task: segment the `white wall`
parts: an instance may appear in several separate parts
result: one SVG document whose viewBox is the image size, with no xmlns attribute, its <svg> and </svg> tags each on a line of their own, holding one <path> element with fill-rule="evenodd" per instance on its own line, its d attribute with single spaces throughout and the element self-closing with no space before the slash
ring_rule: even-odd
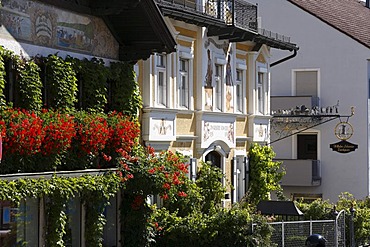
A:
<svg viewBox="0 0 370 247">
<path fill-rule="evenodd" d="M 262 28 L 270 30 L 291 37 L 291 42 L 296 43 L 300 48 L 296 57 L 276 66 L 271 69 L 271 96 L 286 96 L 291 95 L 291 69 L 319 68 L 321 75 L 319 89 L 321 106 L 335 105 L 338 99 L 340 103 L 340 115 L 349 115 L 351 105 L 356 107 L 355 115 L 348 120 L 354 126 L 354 135 L 349 141 L 360 146 L 356 151 L 348 154 L 340 154 L 332 151 L 328 145 L 339 141 L 334 135 L 334 127 L 340 120 L 333 121 L 317 127 L 321 132 L 321 147 L 322 183 L 320 187 L 295 188 L 285 189 L 287 193 L 293 192 L 322 193 L 324 198 L 336 202 L 340 193 L 348 191 L 358 198 L 362 198 L 369 194 L 369 181 L 368 142 L 366 137 L 368 133 L 368 109 L 367 105 L 368 93 L 368 60 L 370 56 L 370 50 L 349 37 L 285 0 L 254 0 L 253 2 L 258 4 L 258 13 L 262 18 Z M 291 54 L 288 52 L 273 50 L 271 63 Z M 278 150 L 277 157 L 286 155 L 279 153 L 283 152 L 281 146 L 273 150 Z M 276 146 L 281 145 L 276 142 Z"/>
</svg>

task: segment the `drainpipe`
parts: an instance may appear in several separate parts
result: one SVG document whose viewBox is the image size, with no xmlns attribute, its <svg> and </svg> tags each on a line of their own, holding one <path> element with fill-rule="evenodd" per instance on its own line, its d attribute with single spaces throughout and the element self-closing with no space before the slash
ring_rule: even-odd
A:
<svg viewBox="0 0 370 247">
<path fill-rule="evenodd" d="M 293 50 L 294 53 L 291 55 L 282 59 L 277 61 L 270 64 L 270 67 L 272 67 L 288 60 L 294 58 L 297 54 L 297 49 Z M 366 0 L 369 1 L 370 1 L 370 0 Z"/>
</svg>

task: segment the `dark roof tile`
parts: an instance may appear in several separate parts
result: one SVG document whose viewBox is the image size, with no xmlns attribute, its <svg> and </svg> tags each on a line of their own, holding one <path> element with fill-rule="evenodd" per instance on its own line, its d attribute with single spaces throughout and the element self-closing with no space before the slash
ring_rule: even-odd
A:
<svg viewBox="0 0 370 247">
<path fill-rule="evenodd" d="M 330 25 L 349 36 L 355 40 L 369 48 L 370 48 L 370 9 L 365 6 L 364 3 L 358 0 L 287 0 Z"/>
</svg>

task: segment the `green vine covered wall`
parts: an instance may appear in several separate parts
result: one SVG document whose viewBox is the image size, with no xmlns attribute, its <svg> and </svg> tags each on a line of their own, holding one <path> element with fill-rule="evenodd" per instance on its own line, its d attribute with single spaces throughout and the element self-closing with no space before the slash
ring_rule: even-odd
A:
<svg viewBox="0 0 370 247">
<path fill-rule="evenodd" d="M 0 105 L 12 104 L 13 106 L 33 111 L 40 111 L 41 108 L 51 108 L 69 112 L 76 110 L 85 110 L 89 112 L 103 112 L 116 111 L 121 112 L 132 117 L 136 117 L 142 103 L 139 88 L 135 78 L 135 74 L 132 64 L 123 62 L 112 62 L 108 65 L 101 59 L 94 58 L 81 60 L 70 57 L 63 58 L 55 54 L 50 55 L 47 57 L 37 57 L 28 59 L 21 57 L 0 46 Z M 18 100 L 8 96 L 6 90 L 14 91 L 17 96 Z M 10 84 L 10 77 L 15 79 Z M 14 65 L 15 71 L 11 70 Z"/>
</svg>

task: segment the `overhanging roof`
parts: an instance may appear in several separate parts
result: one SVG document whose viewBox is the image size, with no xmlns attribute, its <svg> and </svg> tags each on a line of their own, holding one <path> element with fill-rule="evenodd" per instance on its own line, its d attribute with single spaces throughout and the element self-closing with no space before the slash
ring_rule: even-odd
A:
<svg viewBox="0 0 370 247">
<path fill-rule="evenodd" d="M 207 27 L 207 36 L 217 36 L 221 39 L 225 39 L 231 42 L 236 42 L 251 41 L 256 43 L 256 47 L 260 47 L 265 44 L 271 47 L 283 50 L 296 51 L 300 48 L 295 44 L 290 42 L 290 38 L 266 30 L 257 28 L 257 6 L 254 6 L 246 1 L 235 1 L 235 9 L 239 9 L 233 12 L 234 21 L 224 19 L 227 17 L 213 15 L 206 12 L 203 7 L 193 0 L 185 1 L 180 0 L 176 1 L 166 0 L 155 0 L 158 4 L 160 9 L 164 15 L 174 19 L 199 26 Z M 254 11 L 255 7 L 255 17 L 253 13 L 248 14 L 248 10 Z M 222 1 L 216 3 L 220 4 Z"/>
<path fill-rule="evenodd" d="M 257 210 L 261 212 L 261 214 L 266 215 L 274 215 L 293 216 L 303 216 L 303 214 L 296 206 L 293 201 L 261 201 L 257 206 Z"/>
<path fill-rule="evenodd" d="M 86 14 L 96 16 L 102 18 L 119 44 L 119 60 L 126 61 L 134 61 L 148 58 L 153 52 L 163 52 L 170 53 L 175 51 L 176 43 L 173 37 L 165 23 L 163 17 L 156 4 L 151 0 L 39 0 L 42 2 L 82 14 Z"/>
</svg>

